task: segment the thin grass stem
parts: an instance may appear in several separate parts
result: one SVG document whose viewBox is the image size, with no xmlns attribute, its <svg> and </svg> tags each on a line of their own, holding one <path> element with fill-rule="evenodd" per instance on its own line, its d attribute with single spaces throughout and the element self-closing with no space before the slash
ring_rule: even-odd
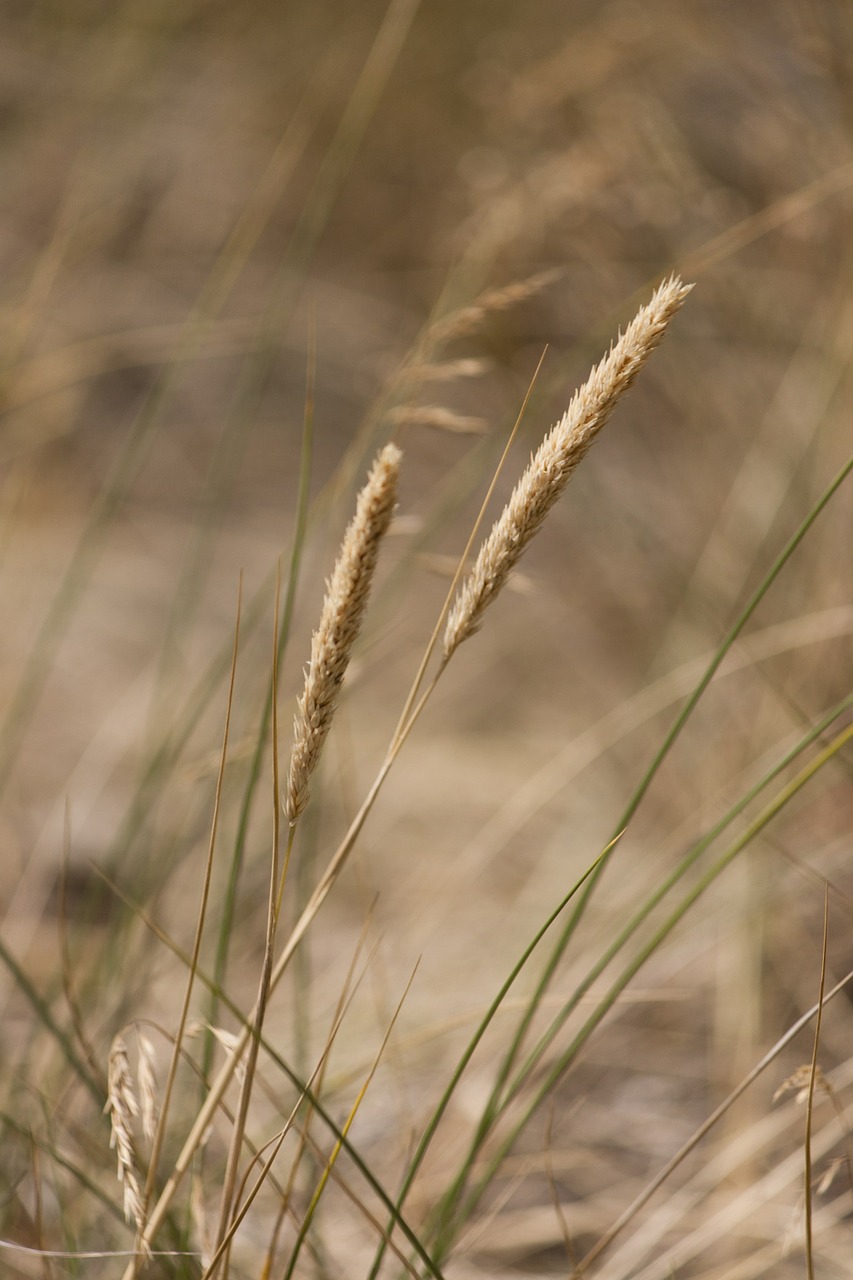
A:
<svg viewBox="0 0 853 1280">
<path fill-rule="evenodd" d="M 316 331 L 313 319 L 309 328 L 305 399 L 293 535 L 283 613 L 280 623 L 276 664 L 280 667 L 290 637 L 308 522 L 310 481 L 313 453 L 316 359 Z M 267 746 L 274 703 L 271 679 L 268 685 L 252 758 L 241 804 L 233 853 L 224 899 L 214 965 L 214 979 L 217 987 L 223 986 L 226 978 L 229 945 L 232 937 L 239 882 L 243 866 L 251 812 L 255 794 L 260 781 L 263 758 Z M 210 1074 L 213 1055 L 213 1039 L 209 1035 L 205 1042 L 203 1063 L 205 1078 Z M 216 997 L 212 996 L 208 1020 L 215 1025 L 218 1021 Z M 292 842 L 289 838 L 285 861 L 287 867 Z"/>
<path fill-rule="evenodd" d="M 258 1056 L 261 1035 L 269 994 L 275 944 L 278 909 L 280 816 L 277 729 L 277 687 L 279 640 L 278 631 L 281 582 L 280 565 L 275 594 L 271 677 L 272 711 L 271 723 L 272 733 L 273 831 L 265 943 L 250 1042 L 248 1048 L 221 1196 L 220 1213 L 216 1239 L 217 1247 L 223 1242 L 229 1221 Z"/>
<path fill-rule="evenodd" d="M 813 1228 L 812 1139 L 815 1088 L 818 1071 L 818 1059 L 825 995 L 829 920 L 829 889 L 826 885 L 824 895 L 824 912 L 819 990 L 812 1055 L 810 1067 L 806 1105 L 806 1119 L 804 1141 L 804 1191 L 805 1251 L 808 1280 L 815 1280 Z"/>
<path fill-rule="evenodd" d="M 527 946 L 502 985 L 476 1029 L 460 1059 L 421 1137 L 409 1165 L 395 1204 L 396 1213 L 400 1214 L 408 1193 L 455 1091 L 478 1046 L 516 980 L 551 926 L 555 922 L 598 863 L 594 862 L 560 902 Z M 383 1236 L 369 1274 L 369 1280 L 375 1280 L 381 1266 L 386 1248 L 390 1240 L 395 1221 L 392 1217 Z"/>
<path fill-rule="evenodd" d="M 331 1173 L 343 1147 L 343 1141 L 347 1136 L 374 1077 L 404 1003 L 412 986 L 417 970 L 416 964 L 390 1021 L 370 1069 L 356 1097 L 341 1131 L 341 1136 L 336 1141 L 332 1151 L 326 1161 L 321 1177 L 309 1203 L 284 1275 L 284 1280 L 291 1280 L 303 1245 Z"/>
<path fill-rule="evenodd" d="M 159 1117 L 152 1143 L 147 1176 L 143 1196 L 144 1215 L 147 1211 L 156 1182 L 158 1165 L 164 1140 L 174 1084 L 180 1059 L 200 952 L 209 897 L 217 835 L 221 810 L 222 791 L 230 730 L 239 647 L 240 623 L 242 604 L 242 575 L 239 580 L 231 668 L 219 768 L 215 790 L 212 820 L 192 952 L 189 959 L 187 979 L 169 1066 L 165 1083 Z M 131 1263 L 130 1276 L 135 1276 L 136 1270 Z"/>
<path fill-rule="evenodd" d="M 547 353 L 547 345 L 542 353 L 527 389 L 513 426 L 494 472 L 489 486 L 462 553 L 460 557 L 443 605 L 440 611 L 404 705 L 391 744 L 401 737 L 411 713 L 440 633 L 452 603 L 472 548 L 485 516 L 486 511 L 517 435 Z"/>
</svg>

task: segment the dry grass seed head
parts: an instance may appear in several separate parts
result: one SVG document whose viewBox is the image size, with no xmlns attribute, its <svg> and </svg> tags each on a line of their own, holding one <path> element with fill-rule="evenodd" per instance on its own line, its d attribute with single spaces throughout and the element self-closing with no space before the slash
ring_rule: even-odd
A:
<svg viewBox="0 0 853 1280">
<path fill-rule="evenodd" d="M 632 384 L 640 369 L 662 338 L 669 323 L 691 289 L 674 276 L 661 285 L 574 396 L 566 412 L 540 445 L 511 495 L 506 507 L 483 544 L 469 574 L 460 588 L 448 616 L 443 645 L 445 662 L 460 644 L 480 628 L 483 613 L 500 590 L 512 570 L 619 400 Z"/>
<path fill-rule="evenodd" d="M 428 337 L 432 344 L 446 344 L 470 333 L 488 316 L 494 313 L 507 310 L 526 301 L 555 281 L 563 274 L 563 268 L 551 268 L 519 281 L 485 292 L 472 304 L 454 311 L 438 320 L 429 328 Z"/>
<path fill-rule="evenodd" d="M 462 378 L 469 378 L 481 376 L 489 367 L 489 363 L 486 359 L 478 357 L 464 357 L 445 361 L 425 362 L 405 365 L 395 377 L 399 383 L 447 382 Z"/>
<path fill-rule="evenodd" d="M 198 1171 L 193 1171 L 191 1183 L 190 1209 L 193 1233 L 199 1250 L 201 1263 L 203 1268 L 208 1268 L 212 1260 L 214 1251 L 214 1245 L 210 1223 L 205 1202 L 204 1185 L 202 1178 Z"/>
<path fill-rule="evenodd" d="M 488 429 L 486 421 L 482 417 L 459 414 L 439 405 L 427 405 L 423 406 L 404 406 L 393 411 L 389 417 L 396 427 L 406 425 L 428 427 L 449 432 L 453 434 L 472 435 L 485 435 Z"/>
<path fill-rule="evenodd" d="M 396 501 L 397 483 L 402 454 L 395 444 L 387 444 L 378 455 L 365 485 L 359 494 L 355 515 L 345 534 L 339 556 L 328 584 L 319 625 L 312 639 L 310 662 L 294 722 L 294 742 L 285 797 L 285 810 L 292 826 L 309 799 L 309 783 L 328 733 L 353 646 L 360 630 L 378 558 L 379 546 L 389 526 Z"/>
<path fill-rule="evenodd" d="M 127 1220 L 134 1223 L 140 1233 L 144 1227 L 142 1194 L 133 1146 L 133 1121 L 139 1114 L 139 1106 L 134 1092 L 127 1051 L 123 1036 L 119 1033 L 112 1042 L 108 1059 L 108 1099 L 103 1111 L 110 1113 L 112 1129 L 110 1145 L 117 1153 L 117 1173 L 124 1192 L 124 1213 Z"/>
</svg>

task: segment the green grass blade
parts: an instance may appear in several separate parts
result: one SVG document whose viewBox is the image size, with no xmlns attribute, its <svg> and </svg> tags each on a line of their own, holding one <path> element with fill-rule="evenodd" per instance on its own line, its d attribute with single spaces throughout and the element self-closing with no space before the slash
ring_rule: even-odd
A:
<svg viewBox="0 0 853 1280">
<path fill-rule="evenodd" d="M 587 870 L 568 892 L 534 936 L 512 969 L 493 1000 L 462 1055 L 423 1133 L 408 1168 L 398 1195 L 395 1208 L 399 1215 L 417 1173 L 462 1076 L 482 1039 L 511 988 L 549 929 L 559 917 L 587 879 L 591 876 L 601 859 L 599 858 Z M 369 1274 L 371 1280 L 375 1280 L 384 1256 L 387 1239 L 383 1239 Z M 392 1220 L 387 1227 L 389 1233 L 394 1225 Z"/>
<path fill-rule="evenodd" d="M 101 1084 L 94 1077 L 90 1069 L 76 1053 L 70 1036 L 59 1026 L 54 1017 L 49 1004 L 39 993 L 19 963 L 0 938 L 0 958 L 9 970 L 18 987 L 33 1009 L 37 1019 L 58 1045 L 64 1057 L 86 1089 L 99 1105 L 103 1102 L 104 1096 Z"/>
<path fill-rule="evenodd" d="M 457 1229 L 472 1213 L 501 1164 L 534 1114 L 553 1090 L 591 1034 L 600 1023 L 630 982 L 707 889 L 731 863 L 826 764 L 836 756 L 853 737 L 853 723 L 843 730 L 750 822 L 745 830 L 711 866 L 623 970 L 567 1048 L 548 1071 L 534 1095 L 490 1159 L 481 1179 L 445 1226 L 434 1247 L 435 1256 L 442 1262 Z"/>
<path fill-rule="evenodd" d="M 337 1124 L 327 1109 L 273 1044 L 261 1034 L 260 1045 L 294 1088 L 313 1108 L 333 1138 L 341 1143 L 342 1148 L 378 1199 L 425 1268 L 427 1274 L 438 1280 L 444 1280 L 440 1270 L 411 1226 L 397 1209 L 390 1195 L 373 1173 L 365 1159 Z M 190 963 L 190 956 L 170 936 L 162 931 L 139 904 L 135 903 L 115 885 L 110 885 L 121 899 L 168 949 L 187 967 Z M 242 1026 L 247 1025 L 245 1016 L 239 1005 L 221 988 L 217 988 L 212 975 L 199 967 L 196 971 L 196 981 L 207 987 Z"/>
<path fill-rule="evenodd" d="M 232 936 L 239 881 L 243 865 L 251 811 L 260 780 L 263 761 L 269 740 L 269 730 L 272 711 L 273 684 L 271 679 L 268 685 L 255 745 L 239 814 L 237 833 L 225 895 L 214 963 L 214 990 L 225 986 L 229 942 Z M 309 492 L 314 439 L 313 346 L 309 366 L 293 539 L 284 604 L 280 623 L 277 661 L 281 665 L 290 635 L 308 520 Z M 213 1050 L 212 1037 L 208 1035 L 205 1046 L 203 1066 L 205 1076 L 209 1075 Z M 218 1020 L 217 999 L 214 993 L 209 1013 L 209 1022 L 215 1026 Z"/>
<path fill-rule="evenodd" d="M 729 651 L 758 607 L 809 531 L 853 469 L 852 456 L 820 497 L 782 550 L 717 649 L 706 670 L 679 714 L 630 799 L 614 830 L 614 836 L 627 828 L 649 790 L 654 779 Z M 588 883 L 563 932 L 557 940 L 529 1008 L 525 1013 L 500 1072 L 501 1086 L 506 1080 L 530 1025 L 554 973 L 583 915 L 609 858 L 598 867 Z"/>
</svg>

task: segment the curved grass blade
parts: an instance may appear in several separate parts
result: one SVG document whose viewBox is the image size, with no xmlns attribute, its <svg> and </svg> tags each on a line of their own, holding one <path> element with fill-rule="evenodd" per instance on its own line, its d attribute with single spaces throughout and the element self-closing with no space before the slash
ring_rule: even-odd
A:
<svg viewBox="0 0 853 1280">
<path fill-rule="evenodd" d="M 450 1218 L 447 1211 L 452 1208 L 448 1200 L 443 1201 L 445 1220 L 434 1250 L 439 1262 L 443 1260 L 457 1229 L 472 1213 L 499 1167 L 532 1117 L 565 1073 L 578 1052 L 630 982 L 711 884 L 813 777 L 853 739 L 853 723 L 843 730 L 750 822 L 745 830 L 705 873 L 624 969 L 566 1049 L 549 1070 L 507 1135 L 491 1157 L 480 1180 L 462 1204 L 458 1203 Z"/>
<path fill-rule="evenodd" d="M 511 988 L 547 932 L 595 869 L 608 850 L 605 850 L 572 887 L 538 931 L 522 954 L 493 1000 L 461 1057 L 430 1119 L 409 1165 L 395 1205 L 395 1215 L 399 1216 L 411 1186 L 459 1082 L 475 1051 Z M 386 1245 L 394 1224 L 392 1218 L 369 1273 L 371 1280 L 375 1280 L 382 1262 Z"/>
<path fill-rule="evenodd" d="M 839 472 L 811 509 L 778 556 L 712 657 L 704 673 L 683 707 L 630 799 L 616 826 L 617 834 L 625 830 L 638 810 L 654 779 L 730 649 L 777 578 L 813 525 L 853 469 L 852 457 Z M 610 856 L 599 863 L 586 885 L 577 904 L 556 941 L 536 988 L 521 1018 L 499 1069 L 479 1126 L 463 1163 L 465 1169 L 470 1170 L 500 1110 L 502 1096 L 534 1018 L 559 964 L 577 928 Z M 568 1013 L 557 1016 L 548 1034 L 553 1039 L 567 1017 Z M 443 1198 L 443 1202 L 449 1202 L 452 1188 Z"/>
<path fill-rule="evenodd" d="M 317 1097 L 271 1042 L 261 1035 L 260 1045 L 297 1091 L 304 1096 L 333 1137 L 341 1143 L 343 1149 L 389 1215 L 425 1268 L 427 1274 L 438 1280 L 443 1280 L 442 1273 L 409 1223 L 397 1210 L 391 1197 L 376 1177 L 359 1151 L 349 1140 Z M 166 933 L 156 923 L 142 907 L 120 889 L 102 870 L 101 875 L 124 904 L 137 915 L 146 928 L 186 966 L 190 965 L 190 956 Z M 222 988 L 216 992 L 220 1001 L 241 1025 L 247 1026 L 246 1015 Z M 213 991 L 215 985 L 212 976 L 199 967 L 196 972 L 196 980 Z"/>
<path fill-rule="evenodd" d="M 616 936 L 575 989 L 547 1030 L 530 1053 L 494 1109 L 483 1114 L 470 1146 L 468 1156 L 442 1197 L 436 1211 L 438 1223 L 448 1219 L 453 1206 L 459 1204 L 470 1176 L 474 1161 L 469 1158 L 474 1149 L 478 1153 L 492 1128 L 534 1073 L 557 1034 L 583 998 L 647 918 L 699 858 L 726 829 L 803 751 L 823 734 L 834 721 L 853 705 L 852 693 L 825 716 L 752 787 L 740 799 L 683 857 L 675 868 L 656 888 Z"/>
<path fill-rule="evenodd" d="M 728 1111 L 734 1103 L 794 1039 L 805 1026 L 817 1015 L 820 1005 L 816 1003 L 794 1023 L 727 1096 L 631 1204 L 578 1264 L 574 1274 L 579 1277 L 609 1246 L 686 1157 Z M 824 1006 L 853 981 L 852 969 L 824 996 Z"/>
</svg>

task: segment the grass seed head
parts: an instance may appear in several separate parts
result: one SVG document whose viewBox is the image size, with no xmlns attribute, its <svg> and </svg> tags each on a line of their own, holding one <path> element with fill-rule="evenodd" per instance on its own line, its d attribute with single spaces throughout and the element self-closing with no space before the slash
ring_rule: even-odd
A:
<svg viewBox="0 0 853 1280">
<path fill-rule="evenodd" d="M 674 276 L 661 285 L 574 396 L 566 412 L 542 442 L 516 486 L 501 515 L 483 545 L 448 614 L 443 644 L 444 658 L 448 659 L 455 649 L 481 627 L 483 613 L 505 583 L 512 570 L 621 397 L 628 390 L 643 365 L 662 338 L 669 323 L 691 289 Z"/>
<path fill-rule="evenodd" d="M 108 1060 L 108 1099 L 103 1111 L 110 1113 L 112 1129 L 110 1146 L 117 1151 L 118 1179 L 123 1187 L 125 1216 L 128 1221 L 134 1223 L 140 1233 L 144 1230 L 143 1198 L 133 1146 L 133 1121 L 139 1114 L 139 1106 L 134 1092 L 127 1051 L 123 1036 L 119 1033 L 112 1042 Z"/>
<path fill-rule="evenodd" d="M 158 1119 L 156 1060 L 153 1044 L 141 1031 L 137 1031 L 138 1049 L 138 1072 L 143 1134 L 149 1143 L 153 1143 Z"/>
<path fill-rule="evenodd" d="M 294 741 L 284 802 L 288 820 L 294 824 L 309 799 L 309 783 L 328 733 L 353 646 L 360 630 L 378 558 L 379 546 L 389 526 L 396 501 L 397 483 L 402 453 L 393 443 L 382 449 L 358 498 L 355 516 L 346 531 L 336 565 L 328 583 L 319 626 L 313 636 L 309 666 L 294 722 Z"/>
</svg>

